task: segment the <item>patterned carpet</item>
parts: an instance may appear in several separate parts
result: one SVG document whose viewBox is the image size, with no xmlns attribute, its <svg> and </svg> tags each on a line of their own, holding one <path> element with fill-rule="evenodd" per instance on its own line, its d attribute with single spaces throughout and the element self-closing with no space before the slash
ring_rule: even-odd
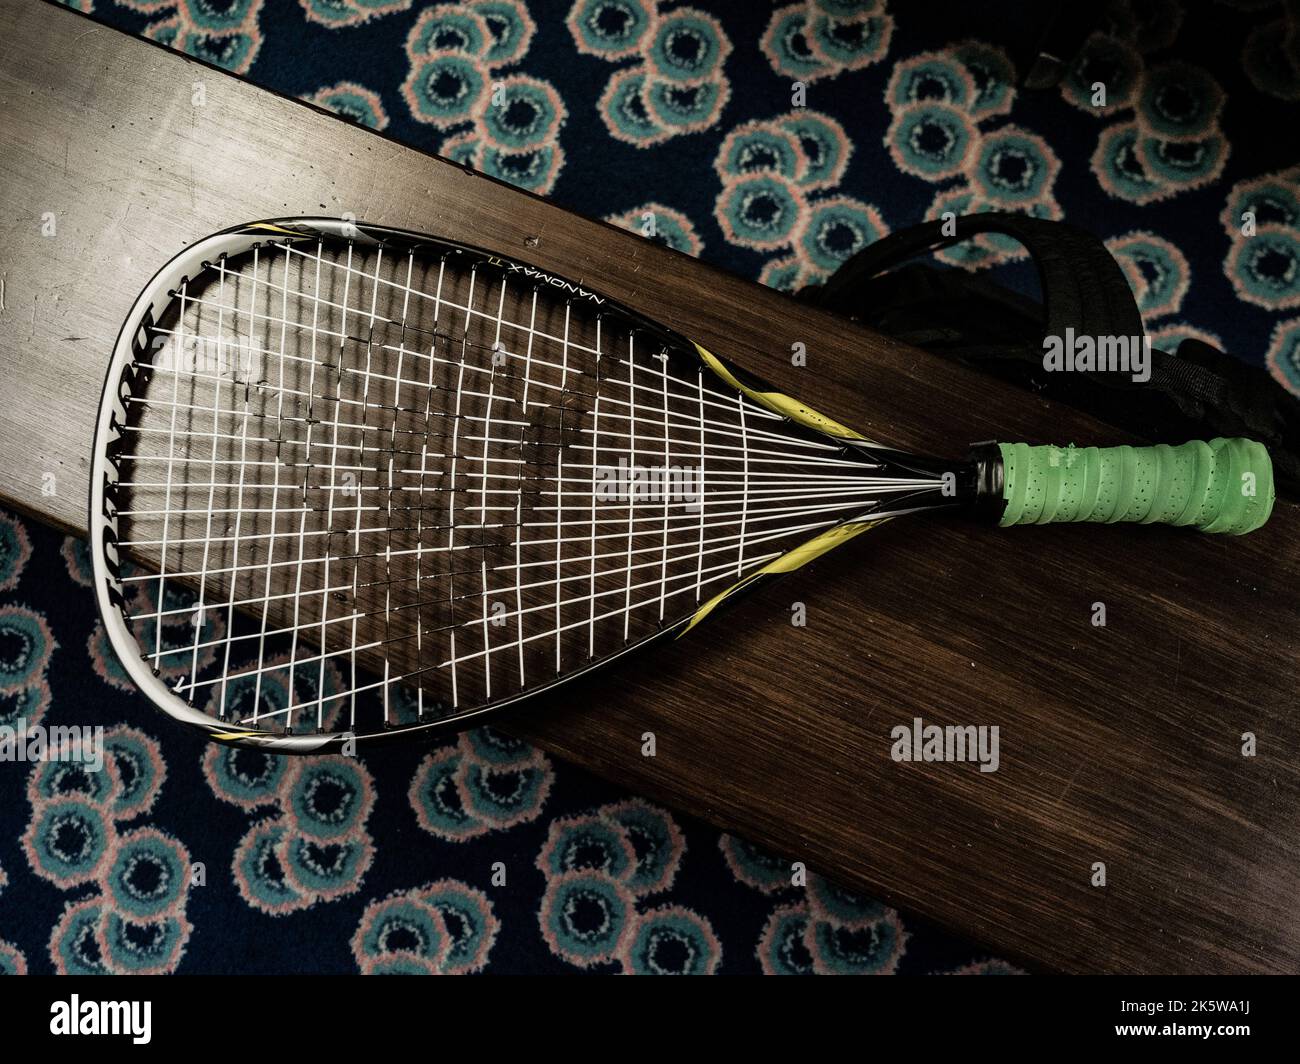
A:
<svg viewBox="0 0 1300 1064">
<path fill-rule="evenodd" d="M 1111 4 L 1111 33 L 1094 36 L 1059 90 L 1016 92 L 1014 5 L 966 5 L 945 18 L 882 0 L 803 0 L 778 9 L 740 1 L 697 8 L 648 0 L 489 0 L 432 7 L 405 0 L 96 0 L 78 5 L 103 22 L 154 39 L 427 148 L 770 285 L 792 290 L 824 278 L 866 241 L 943 212 L 1003 208 L 1068 220 L 1103 235 L 1124 266 L 1157 346 L 1195 335 L 1260 365 L 1300 395 L 1300 188 L 1290 104 L 1300 99 L 1300 4 L 1245 1 L 1183 8 L 1172 0 Z M 85 545 L 13 516 L 0 516 L 0 724 L 112 723 L 106 772 L 86 773 L 71 765 L 5 765 L 0 774 L 0 969 L 12 971 L 297 972 L 638 971 L 975 973 L 1017 970 L 908 914 L 847 895 L 796 865 L 644 801 L 486 728 L 429 750 L 293 762 L 212 747 L 168 725 L 129 690 L 90 608 Z M 1026 284 L 1017 248 L 990 236 L 947 250 L 942 258 Z"/>
</svg>

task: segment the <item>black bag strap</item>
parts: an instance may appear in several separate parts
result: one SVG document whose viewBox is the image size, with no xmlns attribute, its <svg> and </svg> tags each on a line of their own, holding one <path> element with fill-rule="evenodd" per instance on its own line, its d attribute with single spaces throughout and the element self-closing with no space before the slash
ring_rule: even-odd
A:
<svg viewBox="0 0 1300 1064">
<path fill-rule="evenodd" d="M 1006 212 L 985 212 L 955 219 L 948 234 L 942 220 L 921 223 L 885 237 L 852 256 L 821 289 L 817 304 L 845 313 L 851 312 L 866 281 L 917 256 L 942 249 L 983 233 L 997 233 L 1013 237 L 1025 247 L 1037 269 L 1044 300 L 1046 334 L 1060 335 L 1070 326 L 1079 334 L 1135 336 L 1144 334 L 1140 312 L 1120 267 L 1103 243 L 1089 232 L 1067 224 Z"/>
<path fill-rule="evenodd" d="M 1062 336 L 1069 327 L 1077 335 L 1142 337 L 1145 333 L 1139 309 L 1117 261 L 1097 236 L 1069 224 L 1002 212 L 989 212 L 916 225 L 892 234 L 856 253 L 821 287 L 802 290 L 800 298 L 851 317 L 896 338 L 963 361 L 1158 442 L 1179 443 L 1194 437 L 1245 435 L 1260 440 L 1271 448 L 1279 489 L 1291 497 L 1300 497 L 1300 403 L 1264 372 L 1196 339 L 1183 340 L 1175 354 L 1153 349 L 1150 380 L 1139 385 L 1124 373 L 1050 373 L 1042 365 L 1044 336 Z M 973 273 L 907 261 L 982 233 L 1012 236 L 1026 248 L 1038 274 L 1042 304 Z"/>
</svg>

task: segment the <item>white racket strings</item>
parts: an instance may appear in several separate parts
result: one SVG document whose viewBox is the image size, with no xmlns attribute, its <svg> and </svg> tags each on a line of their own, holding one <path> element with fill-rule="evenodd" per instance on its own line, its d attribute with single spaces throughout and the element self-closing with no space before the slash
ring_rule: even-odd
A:
<svg viewBox="0 0 1300 1064">
<path fill-rule="evenodd" d="M 562 680 L 690 616 L 707 600 L 819 532 L 851 519 L 906 512 L 936 490 L 937 476 L 892 471 L 790 422 L 728 386 L 689 351 L 590 296 L 457 249 L 435 254 L 322 240 L 270 242 L 234 258 L 222 257 L 179 285 L 134 364 L 116 483 L 118 545 L 134 564 L 122 578 L 124 613 L 141 654 L 177 695 L 223 721 L 270 730 L 375 732 L 461 714 Z"/>
</svg>

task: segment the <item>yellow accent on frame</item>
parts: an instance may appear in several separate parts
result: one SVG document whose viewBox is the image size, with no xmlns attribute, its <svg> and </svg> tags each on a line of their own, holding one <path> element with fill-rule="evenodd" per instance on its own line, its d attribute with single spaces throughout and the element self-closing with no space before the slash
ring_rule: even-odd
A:
<svg viewBox="0 0 1300 1064">
<path fill-rule="evenodd" d="M 841 439 L 866 440 L 860 433 L 818 412 L 789 396 L 775 391 L 761 392 L 747 386 L 737 379 L 723 362 L 696 342 L 695 347 L 702 360 L 723 380 L 763 407 L 806 427 Z"/>
<path fill-rule="evenodd" d="M 814 560 L 830 550 L 889 519 L 884 518 L 879 520 L 849 522 L 829 529 L 814 537 L 748 575 L 738 582 L 715 596 L 699 608 L 676 638 L 683 636 L 704 619 L 726 599 L 764 575 L 791 572 Z"/>
</svg>

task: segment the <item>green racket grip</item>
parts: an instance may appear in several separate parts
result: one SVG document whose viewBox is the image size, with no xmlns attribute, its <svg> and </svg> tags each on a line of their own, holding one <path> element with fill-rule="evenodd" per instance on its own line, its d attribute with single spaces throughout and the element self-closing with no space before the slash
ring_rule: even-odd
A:
<svg viewBox="0 0 1300 1064">
<path fill-rule="evenodd" d="M 1003 462 L 1005 507 L 999 526 L 1061 522 L 1127 522 L 1190 525 L 1206 532 L 1241 535 L 1263 526 L 1271 513 L 1275 496 L 1271 462 L 1264 446 L 1251 440 L 1217 438 L 1208 442 L 1194 441 L 1179 445 L 1092 447 L 1031 446 L 1023 443 L 997 445 Z"/>
</svg>

